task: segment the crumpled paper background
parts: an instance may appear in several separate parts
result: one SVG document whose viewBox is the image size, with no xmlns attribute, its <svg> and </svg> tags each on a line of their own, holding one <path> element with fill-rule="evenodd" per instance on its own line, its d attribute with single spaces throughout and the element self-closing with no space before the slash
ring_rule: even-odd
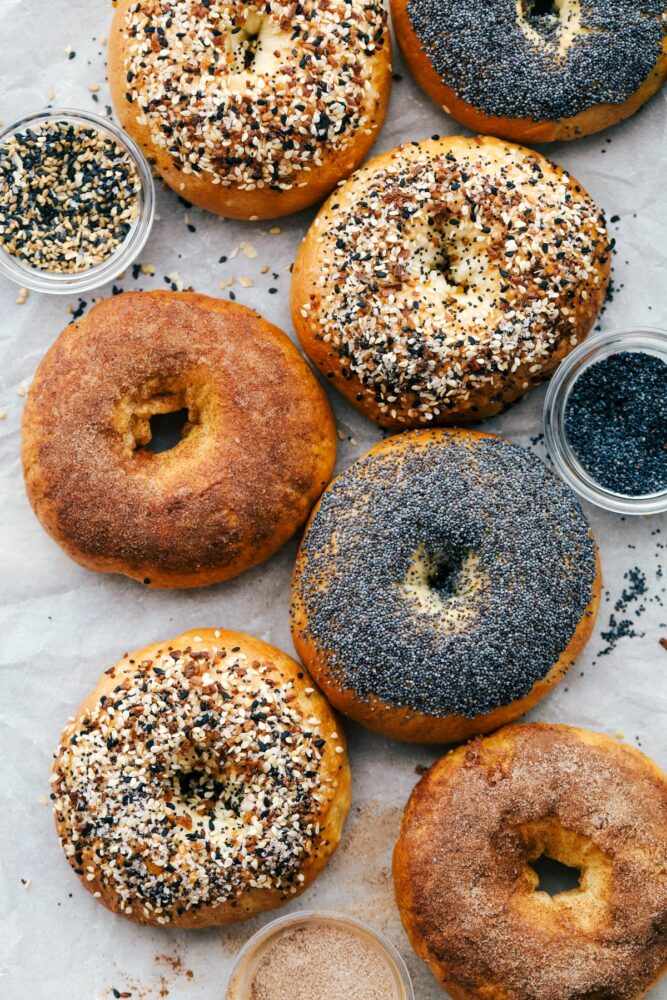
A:
<svg viewBox="0 0 667 1000">
<path fill-rule="evenodd" d="M 289 651 L 288 585 L 296 541 L 263 565 L 226 584 L 202 591 L 152 592 L 122 578 L 94 575 L 72 564 L 40 528 L 25 498 L 19 464 L 20 421 L 26 388 L 41 357 L 79 305 L 79 299 L 31 294 L 23 305 L 16 304 L 18 288 L 0 278 L 0 362 L 1 558 L 2 570 L 0 740 L 0 995 L 7 1000 L 96 1000 L 120 994 L 142 999 L 199 997 L 222 1000 L 228 969 L 236 951 L 265 918 L 232 928 L 190 934 L 139 928 L 106 912 L 78 884 L 57 844 L 47 799 L 50 761 L 62 726 L 108 665 L 125 651 L 198 625 L 241 628 Z M 667 766 L 667 652 L 658 642 L 667 635 L 664 576 L 667 517 L 631 519 L 588 509 L 602 557 L 606 589 L 595 635 L 564 683 L 531 714 L 531 718 L 576 724 L 618 735 Z M 549 148 L 548 155 L 570 169 L 606 210 L 617 244 L 613 295 L 600 320 L 603 329 L 637 323 L 667 327 L 667 184 L 667 90 L 631 120 L 601 135 Z M 400 815 L 421 766 L 434 761 L 438 751 L 392 743 L 348 725 L 356 794 L 341 849 L 315 886 L 290 908 L 333 907 L 355 914 L 385 931 L 407 959 L 419 1000 L 433 1000 L 442 994 L 406 942 L 393 901 L 389 863 Z M 187 209 L 158 182 L 158 219 L 140 262 L 155 265 L 155 276 L 126 274 L 118 288 L 166 288 L 165 277 L 211 295 L 234 295 L 292 334 L 288 308 L 289 267 L 314 211 L 275 222 L 281 233 L 270 234 L 271 223 L 236 223 Z M 0 115 L 6 122 L 51 103 L 106 113 L 105 40 L 113 11 L 103 0 L 75 3 L 58 0 L 0 0 L 2 89 Z M 396 55 L 396 77 L 387 122 L 375 148 L 378 153 L 404 140 L 460 131 L 416 88 Z M 485 426 L 543 454 L 540 391 Z M 339 470 L 348 465 L 379 438 L 378 430 L 337 397 L 333 399 L 340 433 Z M 611 618 L 630 621 L 634 637 L 623 638 L 604 656 Z M 624 600 L 625 574 L 639 567 L 646 593 Z M 667 1000 L 667 981 L 650 993 L 653 1000 Z"/>
</svg>

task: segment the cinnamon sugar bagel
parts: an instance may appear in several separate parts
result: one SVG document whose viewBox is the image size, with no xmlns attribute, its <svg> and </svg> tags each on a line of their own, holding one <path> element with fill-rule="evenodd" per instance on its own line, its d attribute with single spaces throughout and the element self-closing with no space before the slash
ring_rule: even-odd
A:
<svg viewBox="0 0 667 1000">
<path fill-rule="evenodd" d="M 335 456 L 335 423 L 322 389 L 287 336 L 248 308 L 196 294 L 166 292 L 126 293 L 99 303 L 80 321 L 66 328 L 41 362 L 28 395 L 23 422 L 22 458 L 28 497 L 41 523 L 70 557 L 91 570 L 121 573 L 157 588 L 196 587 L 224 580 L 269 557 L 301 526 L 332 473 Z M 181 440 L 171 449 L 157 454 L 150 450 L 152 416 L 182 410 L 188 414 Z"/>
<path fill-rule="evenodd" d="M 297 211 L 321 199 L 365 158 L 385 117 L 391 82 L 391 53 L 386 11 L 381 0 L 256 0 L 251 5 L 232 0 L 119 0 L 110 37 L 109 77 L 115 109 L 123 127 L 133 136 L 169 186 L 197 205 L 222 215 L 243 219 L 266 219 Z"/>
<path fill-rule="evenodd" d="M 443 110 L 473 131 L 531 143 L 572 139 L 600 131 L 632 115 L 657 92 L 667 77 L 667 6 L 664 0 L 465 0 L 391 0 L 392 18 L 400 49 L 416 81 Z"/>
<path fill-rule="evenodd" d="M 418 784 L 406 808 L 394 856 L 394 878 L 398 907 L 411 943 L 453 1000 L 638 1000 L 657 981 L 667 966 L 667 778 L 647 756 L 604 735 L 562 725 L 513 725 L 452 752 L 434 765 Z M 533 863 L 543 855 L 580 871 L 578 888 L 551 895 L 541 890 Z"/>
<path fill-rule="evenodd" d="M 587 334 L 601 306 L 609 280 L 611 247 L 603 216 L 576 180 L 535 152 L 490 138 L 451 137 L 404 144 L 370 161 L 331 196 L 314 221 L 298 253 L 293 274 L 291 315 L 302 346 L 324 377 L 358 409 L 384 427 L 399 428 L 456 423 L 490 417 L 550 375 L 569 351 Z"/>
<path fill-rule="evenodd" d="M 601 582 L 597 552 L 586 518 L 572 492 L 531 453 L 496 436 L 467 431 L 435 430 L 402 434 L 380 443 L 332 482 L 313 511 L 294 568 L 291 608 L 293 639 L 297 653 L 333 705 L 354 720 L 389 737 L 412 742 L 449 743 L 504 725 L 536 704 L 563 676 L 591 634 L 599 603 Z"/>
<path fill-rule="evenodd" d="M 328 704 L 312 687 L 302 667 L 285 654 L 259 640 L 240 633 L 203 628 L 128 654 L 106 673 L 63 732 L 53 765 L 52 792 L 57 830 L 68 861 L 87 890 L 112 911 L 141 924 L 193 928 L 241 921 L 288 901 L 311 885 L 337 846 L 350 804 L 350 774 L 344 738 Z"/>
</svg>

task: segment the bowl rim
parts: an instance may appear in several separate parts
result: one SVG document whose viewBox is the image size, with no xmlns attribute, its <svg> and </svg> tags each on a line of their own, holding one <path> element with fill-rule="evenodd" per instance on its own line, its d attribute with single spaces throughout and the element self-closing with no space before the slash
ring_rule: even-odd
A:
<svg viewBox="0 0 667 1000">
<path fill-rule="evenodd" d="M 138 217 L 122 244 L 105 260 L 79 272 L 52 272 L 32 266 L 7 252 L 0 241 L 0 273 L 19 285 L 35 291 L 57 294 L 69 294 L 92 290 L 116 278 L 130 266 L 143 249 L 153 226 L 155 214 L 155 189 L 150 166 L 137 144 L 121 127 L 109 119 L 83 109 L 63 107 L 55 107 L 31 112 L 2 127 L 0 131 L 0 146 L 12 135 L 23 129 L 59 120 L 71 121 L 76 124 L 92 126 L 99 131 L 107 133 L 125 149 L 134 162 L 141 184 Z"/>
<path fill-rule="evenodd" d="M 405 1000 L 415 1000 L 414 988 L 405 962 L 398 950 L 388 938 L 375 928 L 364 921 L 338 910 L 310 909 L 285 915 L 271 920 L 252 935 L 237 954 L 228 977 L 225 993 L 225 1000 L 244 1000 L 241 994 L 235 995 L 229 992 L 235 985 L 234 980 L 243 970 L 242 966 L 256 948 L 275 935 L 292 926 L 325 920 L 344 924 L 363 931 L 375 940 L 391 961 L 395 967 L 405 991 Z"/>
<path fill-rule="evenodd" d="M 581 374 L 592 365 L 614 354 L 627 351 L 648 353 L 661 357 L 667 365 L 667 330 L 657 327 L 639 325 L 627 327 L 617 327 L 597 333 L 587 338 L 568 355 L 557 369 L 548 386 L 544 402 L 543 421 L 545 440 L 549 458 L 558 473 L 578 495 L 605 510 L 628 515 L 647 515 L 667 512 L 667 488 L 656 493 L 634 496 L 614 492 L 600 485 L 582 465 L 568 441 L 564 425 L 565 408 L 571 391 Z"/>
</svg>

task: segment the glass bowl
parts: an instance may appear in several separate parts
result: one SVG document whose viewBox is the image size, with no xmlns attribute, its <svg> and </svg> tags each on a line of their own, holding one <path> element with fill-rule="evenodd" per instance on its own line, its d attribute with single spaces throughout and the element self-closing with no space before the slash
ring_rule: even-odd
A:
<svg viewBox="0 0 667 1000">
<path fill-rule="evenodd" d="M 268 945 L 279 935 L 294 928 L 310 924 L 334 924 L 350 930 L 370 940 L 382 955 L 386 958 L 387 964 L 394 977 L 396 986 L 396 1000 L 414 1000 L 414 992 L 405 963 L 396 949 L 383 935 L 362 921 L 344 914 L 332 911 L 304 911 L 273 920 L 252 936 L 238 954 L 231 972 L 225 996 L 227 1000 L 248 1000 L 253 974 Z"/>
<path fill-rule="evenodd" d="M 4 143 L 12 134 L 53 121 L 63 121 L 77 125 L 92 127 L 111 138 L 125 149 L 135 164 L 140 183 L 138 215 L 123 243 L 105 260 L 82 271 L 71 273 L 52 272 L 31 265 L 10 254 L 0 245 L 0 273 L 22 286 L 35 291 L 60 294 L 70 294 L 94 289 L 115 278 L 127 269 L 143 249 L 152 227 L 155 208 L 154 185 L 149 165 L 139 148 L 125 132 L 109 120 L 88 112 L 74 109 L 48 109 L 27 115 L 0 130 L 0 144 Z"/>
<path fill-rule="evenodd" d="M 568 398 L 576 382 L 583 372 L 594 363 L 619 352 L 641 352 L 659 356 L 667 365 L 667 331 L 647 327 L 643 328 L 616 329 L 596 334 L 577 347 L 561 364 L 549 383 L 544 406 L 544 426 L 546 445 L 553 464 L 559 474 L 580 496 L 604 509 L 627 515 L 648 515 L 667 511 L 667 489 L 656 493 L 634 496 L 614 492 L 600 485 L 583 466 L 569 443 L 565 428 L 565 414 Z"/>
</svg>

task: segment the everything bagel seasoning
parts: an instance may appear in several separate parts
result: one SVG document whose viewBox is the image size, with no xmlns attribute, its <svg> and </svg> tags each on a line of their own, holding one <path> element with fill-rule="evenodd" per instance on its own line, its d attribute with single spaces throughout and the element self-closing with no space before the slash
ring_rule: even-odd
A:
<svg viewBox="0 0 667 1000">
<path fill-rule="evenodd" d="M 117 900 L 124 915 L 164 924 L 190 910 L 231 901 L 254 889 L 279 890 L 287 899 L 304 881 L 300 869 L 322 840 L 318 816 L 332 786 L 321 772 L 326 743 L 318 719 L 299 710 L 293 680 L 284 678 L 271 662 L 252 661 L 236 647 L 195 650 L 188 648 L 163 650 L 153 659 L 124 661 L 129 669 L 110 668 L 118 683 L 67 726 L 57 751 L 52 778 L 54 810 L 65 853 L 77 874 Z"/>
<path fill-rule="evenodd" d="M 187 175 L 209 175 L 213 183 L 250 190 L 260 189 L 287 190 L 306 181 L 298 174 L 321 166 L 323 152 L 347 148 L 356 134 L 370 128 L 374 105 L 371 77 L 374 57 L 386 44 L 386 12 L 379 0 L 257 0 L 252 5 L 231 0 L 164 0 L 160 1 L 130 3 L 123 23 L 125 100 L 137 110 L 137 123 L 150 132 L 152 142 L 170 156 L 176 169 Z"/>
<path fill-rule="evenodd" d="M 79 273 L 103 262 L 117 250 L 126 239 L 138 217 L 141 182 L 134 162 L 127 150 L 111 136 L 91 126 L 75 124 L 66 120 L 54 120 L 26 128 L 10 135 L 0 147 L 0 244 L 6 252 L 34 267 L 53 273 Z"/>
<path fill-rule="evenodd" d="M 435 140 L 399 146 L 389 162 L 366 166 L 363 189 L 353 177 L 335 193 L 314 222 L 309 238 L 317 244 L 317 264 L 297 308 L 309 336 L 325 345 L 327 361 L 336 357 L 345 384 L 358 383 L 357 401 L 372 400 L 385 419 L 434 421 L 468 406 L 473 416 L 480 400 L 511 390 L 523 392 L 544 378 L 544 369 L 581 339 L 584 317 L 604 291 L 613 241 L 609 240 L 603 215 L 575 180 L 537 154 L 490 140 Z"/>
</svg>

